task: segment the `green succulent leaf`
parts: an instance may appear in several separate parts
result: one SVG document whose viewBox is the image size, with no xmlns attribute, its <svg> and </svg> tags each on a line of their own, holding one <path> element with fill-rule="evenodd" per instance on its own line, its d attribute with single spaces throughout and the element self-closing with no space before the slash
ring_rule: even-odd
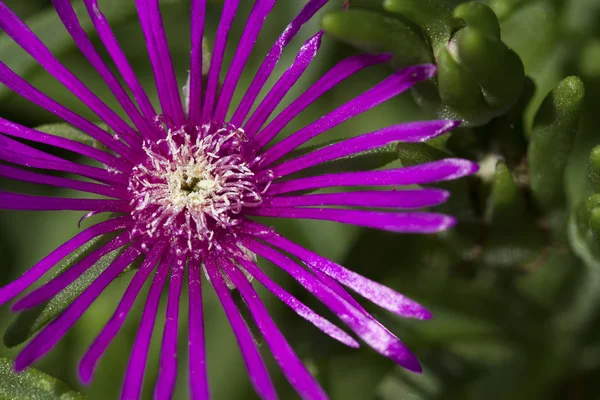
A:
<svg viewBox="0 0 600 400">
<path fill-rule="evenodd" d="M 487 264 L 500 267 L 520 266 L 535 261 L 545 244 L 546 240 L 544 232 L 536 225 L 536 221 L 528 212 L 525 205 L 525 199 L 516 184 L 512 173 L 503 162 L 497 164 L 490 198 L 488 202 L 487 217 L 489 229 L 483 254 L 483 259 Z"/>
<path fill-rule="evenodd" d="M 89 135 L 82 131 L 67 123 L 50 123 L 38 126 L 35 129 L 40 131 L 46 133 L 59 137 L 71 140 L 103 150 L 108 150 L 106 146 L 93 138 Z M 111 132 L 110 128 L 105 123 L 99 123 L 98 126 L 105 130 Z"/>
<path fill-rule="evenodd" d="M 8 347 L 15 347 L 26 341 L 32 337 L 42 328 L 48 323 L 58 316 L 88 287 L 98 278 L 98 276 L 121 254 L 119 249 L 105 255 L 74 282 L 50 300 L 34 308 L 19 313 L 14 320 L 8 327 L 4 336 L 4 344 Z M 106 242 L 107 237 L 99 237 L 87 243 L 68 256 L 57 271 L 55 276 L 59 275 L 73 266 L 82 260 L 93 251 Z"/>
<path fill-rule="evenodd" d="M 324 17 L 322 22 L 323 28 L 328 34 L 339 39 L 364 51 L 372 53 L 388 52 L 393 54 L 392 64 L 396 67 L 401 67 L 425 63 L 432 61 L 431 52 L 421 37 L 407 24 L 395 18 L 386 16 L 374 11 L 352 9 L 347 11 L 330 13 Z"/>
<path fill-rule="evenodd" d="M 567 77 L 546 97 L 537 114 L 531 135 L 528 153 L 528 163 L 530 174 L 531 188 L 534 199 L 541 208 L 547 212 L 563 207 L 565 203 L 564 184 L 564 175 L 569 155 L 573 146 L 578 127 L 583 104 L 585 89 L 582 81 L 577 77 Z"/>
<path fill-rule="evenodd" d="M 4 358 L 0 358 L 0 398 L 10 400 L 84 400 L 86 397 L 75 391 L 66 384 L 40 371 L 30 368 L 21 373 L 16 373 L 13 369 L 11 360 Z"/>
</svg>

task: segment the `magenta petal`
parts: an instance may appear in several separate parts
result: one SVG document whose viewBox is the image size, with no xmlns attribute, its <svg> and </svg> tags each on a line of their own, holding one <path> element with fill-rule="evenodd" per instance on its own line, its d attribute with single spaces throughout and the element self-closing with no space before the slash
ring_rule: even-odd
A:
<svg viewBox="0 0 600 400">
<path fill-rule="evenodd" d="M 411 87 L 419 81 L 431 78 L 435 72 L 435 65 L 422 65 L 407 68 L 392 75 L 367 91 L 309 125 L 279 142 L 259 156 L 257 164 L 263 169 L 314 137 L 330 130 L 341 123 L 362 113 L 398 95 Z"/>
<path fill-rule="evenodd" d="M 109 220 L 93 226 L 83 231 L 56 249 L 34 266 L 28 270 L 18 279 L 0 289 L 0 306 L 21 293 L 41 277 L 66 256 L 92 239 L 100 235 L 127 228 L 130 223 L 128 219 L 123 217 Z"/>
<path fill-rule="evenodd" d="M 96 160 L 106 165 L 113 165 L 115 157 L 110 154 L 99 149 L 75 141 L 45 133 L 26 127 L 0 117 L 0 131 L 6 135 L 28 140 L 60 148 L 86 156 Z"/>
<path fill-rule="evenodd" d="M 374 208 L 396 208 L 405 209 L 435 206 L 446 201 L 450 195 L 448 191 L 437 189 L 425 189 L 419 190 L 379 191 L 368 191 L 329 193 L 309 194 L 294 196 L 277 196 L 264 202 L 264 207 L 274 208 L 279 207 L 318 206 L 330 206 L 334 205 L 341 206 L 367 207 Z"/>
<path fill-rule="evenodd" d="M 451 121 L 440 120 L 433 121 L 406 123 L 385 128 L 377 131 L 341 141 L 335 144 L 330 145 L 276 166 L 270 170 L 270 174 L 275 177 L 281 177 L 322 163 L 370 150 L 385 146 L 394 142 L 419 142 L 426 141 L 445 133 L 453 129 L 459 125 L 459 121 Z"/>
<path fill-rule="evenodd" d="M 247 211 L 247 215 L 266 216 L 271 217 L 325 220 L 401 233 L 435 233 L 446 230 L 455 225 L 456 221 L 454 218 L 443 214 L 420 212 L 409 212 L 401 213 L 358 210 L 331 209 L 321 208 L 274 208 L 260 207 L 262 208 L 252 209 Z"/>
<path fill-rule="evenodd" d="M 207 79 L 207 84 L 202 113 L 202 120 L 208 120 L 212 119 L 219 83 L 224 54 L 230 29 L 239 5 L 239 0 L 225 0 L 221 17 L 218 27 L 212 53 L 210 66 Z"/>
<path fill-rule="evenodd" d="M 82 381 L 87 384 L 91 382 L 93 374 L 99 360 L 120 329 L 143 285 L 161 257 L 166 246 L 163 242 L 154 246 L 140 267 L 131 281 L 113 315 L 99 334 L 81 360 L 79 366 L 79 375 Z"/>
<path fill-rule="evenodd" d="M 314 16 L 314 14 L 326 4 L 328 0 L 310 0 L 304 7 L 297 17 L 289 24 L 270 50 L 257 72 L 254 74 L 254 78 L 234 114 L 230 122 L 236 126 L 241 126 L 251 108 L 275 67 L 279 60 L 284 49 L 296 35 L 302 26 Z"/>
<path fill-rule="evenodd" d="M 302 47 L 291 67 L 284 73 L 252 115 L 248 122 L 244 125 L 244 130 L 250 137 L 260 129 L 276 108 L 284 97 L 306 70 L 316 56 L 321 44 L 323 32 L 319 32 L 308 40 Z"/>
<path fill-rule="evenodd" d="M 50 98 L 17 75 L 8 67 L 4 63 L 0 62 L 0 82 L 21 96 L 51 112 L 77 128 L 83 131 L 113 151 L 131 161 L 132 153 L 131 149 L 91 122 L 76 114 L 72 111 Z M 113 162 L 111 167 L 126 171 L 128 164 L 122 159 L 113 158 Z"/>
<path fill-rule="evenodd" d="M 380 324 L 367 316 L 363 311 L 355 307 L 334 291 L 290 259 L 269 247 L 250 238 L 243 238 L 242 243 L 246 248 L 270 261 L 285 271 L 302 285 L 327 306 L 360 337 L 374 349 L 384 356 L 388 357 L 409 370 L 420 371 L 420 365 L 417 359 L 399 339 L 392 334 Z"/>
<path fill-rule="evenodd" d="M 163 112 L 166 115 L 179 127 L 185 125 L 185 116 L 180 94 L 163 24 L 162 18 L 159 7 L 159 0 L 136 0 L 136 6 L 153 70 L 159 97 Z"/>
<path fill-rule="evenodd" d="M 59 81 L 76 96 L 99 117 L 108 124 L 111 128 L 120 133 L 127 142 L 131 145 L 139 145 L 140 141 L 135 131 L 88 88 L 71 72 L 61 64 L 41 41 L 4 3 L 0 2 L 0 28 L 35 59 L 44 69 Z"/>
<path fill-rule="evenodd" d="M 85 211 L 110 212 L 123 212 L 128 211 L 129 207 L 127 202 L 118 200 L 91 199 L 65 198 L 57 198 L 41 196 L 33 196 L 21 194 L 0 191 L 0 209 L 23 210 L 37 210 L 54 211 L 58 210 Z"/>
<path fill-rule="evenodd" d="M 61 315 L 46 326 L 21 352 L 15 360 L 15 370 L 22 371 L 44 355 L 58 342 L 97 298 L 108 285 L 129 265 L 142 253 L 135 246 L 131 246 L 114 262 L 81 294 Z"/>
<path fill-rule="evenodd" d="M 318 383 L 295 353 L 271 318 L 266 308 L 260 299 L 257 293 L 241 271 L 236 268 L 230 260 L 224 260 L 222 264 L 229 278 L 239 291 L 242 297 L 246 303 L 263 336 L 281 369 L 290 383 L 304 399 L 327 399 L 328 397 Z"/>
<path fill-rule="evenodd" d="M 126 199 L 128 196 L 125 188 L 119 188 L 112 186 L 87 182 L 41 174 L 14 167 L 7 165 L 0 164 L 0 177 L 17 180 L 25 182 L 40 184 L 71 189 L 84 192 L 92 193 L 115 198 Z"/>
<path fill-rule="evenodd" d="M 156 116 L 157 114 L 145 92 L 138 80 L 125 55 L 119 45 L 113 33 L 107 20 L 100 9 L 97 0 L 83 0 L 91 20 L 99 37 L 123 78 L 129 88 L 137 101 L 146 119 L 150 120 Z"/>
<path fill-rule="evenodd" d="M 13 305 L 13 311 L 20 311 L 25 309 L 29 309 L 49 300 L 59 293 L 76 280 L 98 261 L 102 257 L 107 254 L 118 249 L 131 242 L 132 238 L 129 232 L 124 232 L 109 242 L 91 252 L 79 262 L 75 264 L 70 268 L 40 287 L 28 294 Z"/>
<path fill-rule="evenodd" d="M 128 363 L 124 382 L 121 394 L 121 399 L 139 399 L 141 394 L 144 375 L 150 342 L 156 318 L 161 293 L 169 270 L 174 258 L 172 255 L 168 255 L 161 261 L 153 280 L 146 302 L 141 322 Z"/>
<path fill-rule="evenodd" d="M 311 104 L 338 84 L 356 73 L 367 67 L 389 61 L 390 56 L 386 55 L 368 55 L 362 54 L 347 58 L 336 65 L 286 108 L 277 117 L 255 136 L 255 140 L 259 147 L 263 147 L 268 143 L 290 122 L 299 114 Z M 250 136 L 254 136 L 250 132 L 246 132 Z"/>
<path fill-rule="evenodd" d="M 204 36 L 204 29 L 206 13 L 206 0 L 191 0 L 191 47 L 190 60 L 189 83 L 189 109 L 188 111 L 190 123 L 195 126 L 199 126 L 203 123 L 201 119 L 202 113 L 202 91 L 203 69 L 203 47 L 202 43 Z"/>
<path fill-rule="evenodd" d="M 462 159 L 445 159 L 443 160 L 402 168 L 361 172 L 347 172 L 321 175 L 312 177 L 295 179 L 283 182 L 274 182 L 267 191 L 271 195 L 307 190 L 345 186 L 390 186 L 424 184 L 457 179 L 470 175 L 478 170 L 478 164 Z"/>
<path fill-rule="evenodd" d="M 78 47 L 90 63 L 93 68 L 98 72 L 126 113 L 134 123 L 138 132 L 146 132 L 151 130 L 149 123 L 139 112 L 127 93 L 117 79 L 104 62 L 98 52 L 97 52 L 81 26 L 73 8 L 69 0 L 52 0 L 55 8 L 64 25 L 70 33 Z"/>
<path fill-rule="evenodd" d="M 207 273 L 224 310 L 238 342 L 241 351 L 253 386 L 261 398 L 265 400 L 274 400 L 278 398 L 275 389 L 263 360 L 251 335 L 244 321 L 231 296 L 231 294 L 225 282 L 220 269 L 212 258 L 206 258 L 205 262 Z"/>
<path fill-rule="evenodd" d="M 181 257 L 176 259 L 172 267 L 170 281 L 168 299 L 160 360 L 160 367 L 153 397 L 157 400 L 166 399 L 171 397 L 175 386 L 177 375 L 177 341 L 179 314 L 179 306 L 183 277 L 185 266 L 185 258 Z"/>
<path fill-rule="evenodd" d="M 312 269 L 320 271 L 330 276 L 379 306 L 403 317 L 423 319 L 429 319 L 432 315 L 427 309 L 416 302 L 389 288 L 349 270 L 321 256 L 302 247 L 280 235 L 274 233 L 258 223 L 247 223 L 245 226 L 249 233 L 253 234 L 270 244 L 279 248 L 297 257 L 305 263 Z"/>
<path fill-rule="evenodd" d="M 333 338 L 350 347 L 357 348 L 360 346 L 358 342 L 345 332 L 301 302 L 274 282 L 252 262 L 246 259 L 241 258 L 236 258 L 236 262 L 240 264 L 245 270 L 295 312 L 301 317 L 314 325 L 326 334 Z"/>
<path fill-rule="evenodd" d="M 189 329 L 188 333 L 189 337 L 188 348 L 189 370 L 189 381 L 191 396 L 192 400 L 207 400 L 210 398 L 206 363 L 206 356 L 204 332 L 203 309 L 201 283 L 201 267 L 199 261 L 191 259 L 188 264 L 189 298 Z"/>
<path fill-rule="evenodd" d="M 225 120 L 233 94 L 236 88 L 243 70 L 266 18 L 275 4 L 275 0 L 255 0 L 254 5 L 246 23 L 244 31 L 237 45 L 237 49 L 233 59 L 229 66 L 213 116 L 213 119 L 220 122 Z"/>
</svg>

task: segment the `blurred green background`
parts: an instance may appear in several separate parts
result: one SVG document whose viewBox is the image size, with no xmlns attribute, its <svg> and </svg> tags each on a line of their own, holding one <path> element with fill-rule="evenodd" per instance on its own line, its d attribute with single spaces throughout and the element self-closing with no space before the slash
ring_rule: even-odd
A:
<svg viewBox="0 0 600 400">
<path fill-rule="evenodd" d="M 589 151 L 600 142 L 597 117 L 600 106 L 600 0 L 492 0 L 488 2 L 499 15 L 504 43 L 517 52 L 536 87 L 535 94 L 511 108 L 511 125 L 501 115 L 477 127 L 466 128 L 427 148 L 399 148 L 397 164 L 408 164 L 435 151 L 472 158 L 487 166 L 481 175 L 450 186 L 456 199 L 441 210 L 460 216 L 459 228 L 440 236 L 398 235 L 315 221 L 272 221 L 281 233 L 323 255 L 418 300 L 435 312 L 433 321 L 405 321 L 367 304 L 368 308 L 419 356 L 425 369 L 421 376 L 406 372 L 365 346 L 355 351 L 336 343 L 288 310 L 270 294 L 260 291 L 276 322 L 333 399 L 575 399 L 600 399 L 600 259 L 595 236 L 584 228 L 576 234 L 570 214 L 594 190 L 588 179 Z M 568 75 L 580 75 L 586 86 L 586 100 L 573 148 L 568 149 L 569 160 L 564 178 L 565 204 L 549 211 L 533 201 L 527 173 L 522 171 L 532 119 L 547 93 Z M 114 310 L 129 278 L 116 280 L 51 353 L 35 367 L 63 381 L 92 399 L 116 399 L 143 307 L 143 291 L 122 330 L 103 358 L 92 385 L 83 388 L 75 374 L 77 362 Z M 0 217 L 0 285 L 5 285 L 78 231 L 79 212 L 1 212 Z M 214 399 L 255 399 L 234 337 L 211 289 L 204 290 L 206 334 L 210 382 Z M 118 106 L 94 70 L 86 62 L 59 21 L 49 0 L 5 0 L 41 37 L 65 65 L 117 111 Z M 136 17 L 134 0 L 99 0 L 137 74 L 156 104 L 156 95 L 144 42 Z M 321 142 L 356 135 L 404 121 L 436 118 L 435 112 L 419 107 L 408 92 L 322 135 Z M 92 114 L 3 34 L 0 38 L 0 58 L 27 80 L 65 105 L 94 121 Z M 300 128 L 375 84 L 391 72 L 390 65 L 367 69 L 324 96 L 286 128 L 284 135 Z M 162 0 L 161 6 L 180 87 L 185 84 L 189 62 L 189 0 Z M 272 43 L 306 2 L 279 0 L 256 44 L 236 96 L 239 100 Z M 339 32 L 325 37 L 319 56 L 285 100 L 286 105 L 340 59 L 358 51 L 348 43 L 364 48 L 364 42 Z M 0 116 L 30 126 L 58 122 L 57 118 L 2 87 L 0 91 Z M 323 15 L 340 10 L 341 2 L 333 1 L 302 30 L 286 51 L 273 76 L 277 77 L 293 60 L 301 43 L 320 28 Z M 165 306 L 162 302 L 146 373 L 145 397 L 150 398 L 157 369 Z M 180 373 L 174 399 L 187 399 L 186 305 L 183 300 L 180 336 Z M 264 263 L 260 265 L 295 295 L 319 311 L 324 309 L 286 276 Z M 231 59 L 253 1 L 244 1 L 231 34 L 225 66 Z M 406 22 L 406 18 L 383 8 L 384 1 L 357 0 L 350 5 Z M 297 398 L 270 356 L 266 357 L 282 399 Z M 36 194 L 74 196 L 78 194 L 2 181 L 1 186 Z M 209 0 L 207 39 L 214 39 L 222 2 Z M 79 0 L 73 3 L 98 49 L 102 49 Z M 416 44 L 389 40 L 384 48 L 395 47 L 401 61 L 403 50 Z M 0 326 L 8 327 L 14 317 L 7 306 L 0 308 Z M 414 7 L 437 3 L 453 7 L 463 2 L 455 0 L 425 0 Z M 508 147 L 498 136 L 503 128 L 517 133 Z M 0 356 L 14 358 L 21 347 L 8 348 L 0 343 Z M 511 143 L 524 147 L 511 162 Z M 495 168 L 496 161 L 505 159 L 509 169 Z M 502 60 L 498 61 L 494 74 L 504 75 Z M 553 163 L 552 153 L 544 161 Z"/>
</svg>

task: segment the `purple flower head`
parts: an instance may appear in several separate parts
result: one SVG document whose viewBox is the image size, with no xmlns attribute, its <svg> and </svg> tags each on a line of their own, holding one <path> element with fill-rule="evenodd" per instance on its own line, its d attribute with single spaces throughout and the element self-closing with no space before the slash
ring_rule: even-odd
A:
<svg viewBox="0 0 600 400">
<path fill-rule="evenodd" d="M 372 317 L 348 292 L 348 288 L 400 317 L 426 319 L 431 316 L 424 307 L 396 292 L 355 273 L 296 244 L 257 221 L 255 217 L 318 219 L 397 232 L 434 233 L 451 227 L 456 220 L 443 214 L 401 211 L 444 203 L 449 193 L 436 189 L 406 190 L 314 191 L 337 187 L 389 187 L 423 184 L 459 178 L 474 172 L 478 167 L 467 160 L 448 159 L 411 167 L 363 172 L 342 172 L 308 176 L 295 174 L 311 167 L 397 142 L 423 142 L 457 127 L 456 121 L 425 121 L 392 126 L 297 155 L 291 152 L 311 139 L 393 97 L 435 74 L 434 65 L 419 65 L 396 72 L 367 91 L 273 145 L 267 146 L 298 114 L 325 93 L 360 70 L 388 61 L 388 55 L 356 55 L 341 61 L 269 122 L 271 115 L 317 54 L 324 32 L 318 32 L 302 46 L 295 60 L 250 113 L 287 44 L 328 0 L 310 0 L 273 45 L 236 108 L 231 104 L 239 79 L 262 26 L 276 0 L 256 0 L 229 68 L 222 66 L 229 31 L 240 0 L 225 0 L 207 77 L 203 73 L 202 42 L 207 1 L 191 0 L 191 61 L 189 78 L 183 97 L 176 80 L 157 0 L 135 0 L 154 74 L 161 110 L 156 111 L 142 88 L 95 0 L 83 0 L 100 38 L 120 74 L 120 81 L 103 61 L 81 27 L 69 0 L 53 0 L 54 7 L 80 50 L 109 87 L 130 121 L 125 121 L 64 67 L 24 23 L 0 0 L 0 27 L 117 134 L 112 134 L 59 104 L 0 63 L 0 81 L 23 97 L 48 110 L 102 144 L 101 148 L 43 133 L 0 118 L 0 177 L 75 190 L 96 196 L 84 199 L 31 196 L 0 191 L 0 208 L 12 210 L 71 210 L 110 215 L 104 220 L 85 229 L 45 257 L 14 282 L 0 289 L 0 305 L 21 294 L 65 257 L 97 237 L 111 238 L 63 273 L 19 300 L 12 308 L 20 310 L 37 306 L 61 292 L 105 255 L 120 248 L 120 256 L 57 318 L 49 324 L 25 347 L 16 360 L 16 370 L 24 370 L 52 348 L 112 281 L 136 260 L 142 261 L 113 315 L 81 360 L 79 374 L 84 383 L 90 381 L 99 359 L 118 332 L 146 280 L 152 282 L 125 377 L 122 398 L 139 399 L 152 332 L 162 290 L 168 280 L 168 299 L 155 398 L 170 398 L 177 375 L 177 338 L 180 295 L 186 276 L 189 290 L 189 373 L 192 398 L 209 398 L 205 357 L 201 284 L 205 275 L 218 296 L 236 336 L 252 383 L 263 399 L 277 398 L 263 359 L 230 293 L 237 288 L 283 373 L 303 398 L 322 399 L 327 396 L 288 344 L 257 295 L 252 279 L 260 283 L 298 314 L 326 334 L 351 347 L 360 346 L 356 339 L 306 306 L 268 277 L 255 262 L 258 255 L 282 269 L 335 313 L 354 334 L 378 352 L 410 370 L 421 371 L 417 360 L 401 341 Z M 69 161 L 25 144 L 22 140 L 53 146 L 99 162 L 103 167 Z M 87 179 L 44 174 L 44 170 L 66 173 Z"/>
</svg>

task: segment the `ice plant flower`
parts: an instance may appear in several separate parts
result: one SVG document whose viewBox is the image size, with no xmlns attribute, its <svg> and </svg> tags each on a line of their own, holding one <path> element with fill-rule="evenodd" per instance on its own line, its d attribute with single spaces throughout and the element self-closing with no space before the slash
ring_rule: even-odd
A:
<svg viewBox="0 0 600 400">
<path fill-rule="evenodd" d="M 151 336 L 163 286 L 169 281 L 166 315 L 155 398 L 170 398 L 177 375 L 177 337 L 181 288 L 186 278 L 189 289 L 189 361 L 190 393 L 195 400 L 208 398 L 201 292 L 201 283 L 205 274 L 221 303 L 235 334 L 255 390 L 264 399 L 276 399 L 275 390 L 260 353 L 232 298 L 231 289 L 238 289 L 283 374 L 304 399 L 326 399 L 326 394 L 285 340 L 254 290 L 257 281 L 303 318 L 333 338 L 353 348 L 360 345 L 356 339 L 309 308 L 268 277 L 255 262 L 258 256 L 281 268 L 334 312 L 357 337 L 380 353 L 411 371 L 420 371 L 419 362 L 406 346 L 362 307 L 347 289 L 402 317 L 424 319 L 431 317 L 424 307 L 398 293 L 349 270 L 281 236 L 257 217 L 315 219 L 398 232 L 435 233 L 453 226 L 454 218 L 431 212 L 405 211 L 442 203 L 450 195 L 445 191 L 431 188 L 403 190 L 395 187 L 454 179 L 473 173 L 477 167 L 467 160 L 449 159 L 403 168 L 361 172 L 349 171 L 308 176 L 296 174 L 312 167 L 400 141 L 423 142 L 458 126 L 454 121 L 426 121 L 395 125 L 300 154 L 292 152 L 307 141 L 395 96 L 436 73 L 433 65 L 420 65 L 398 71 L 370 89 L 275 144 L 269 145 L 291 120 L 322 95 L 357 72 L 388 60 L 388 55 L 355 55 L 341 61 L 268 123 L 268 119 L 317 54 L 324 32 L 315 33 L 301 48 L 295 60 L 250 113 L 282 53 L 301 28 L 328 0 L 310 0 L 275 42 L 237 107 L 231 107 L 232 97 L 259 32 L 276 0 L 256 0 L 229 68 L 222 67 L 228 34 L 240 0 L 225 0 L 207 76 L 202 73 L 202 47 L 206 0 L 191 0 L 191 60 L 189 80 L 182 95 L 175 77 L 157 0 L 135 0 L 155 79 L 161 110 L 156 111 L 141 86 L 95 0 L 83 0 L 97 33 L 121 76 L 124 86 L 96 51 L 81 26 L 69 0 L 52 0 L 54 7 L 82 53 L 106 83 L 131 121 L 123 120 L 56 59 L 38 37 L 0 0 L 0 27 L 117 134 L 112 134 L 57 103 L 0 62 L 0 81 L 21 96 L 50 111 L 103 145 L 95 146 L 44 133 L 0 118 L 0 177 L 81 191 L 94 198 L 41 197 L 0 191 L 0 208 L 11 210 L 69 210 L 90 212 L 86 216 L 107 213 L 107 218 L 82 230 L 0 291 L 0 304 L 6 303 L 29 288 L 61 260 L 96 237 L 106 237 L 108 242 L 94 249 L 72 267 L 19 300 L 13 309 L 29 309 L 55 296 L 109 252 L 122 249 L 115 261 L 59 316 L 26 345 L 14 363 L 22 371 L 51 350 L 108 285 L 136 260 L 141 262 L 114 314 L 80 361 L 79 374 L 83 382 L 90 382 L 98 361 L 122 325 L 145 281 L 152 281 L 123 384 L 122 398 L 139 399 Z M 28 140 L 62 149 L 98 162 L 80 164 L 29 146 Z M 328 191 L 319 189 L 356 186 L 388 188 L 383 190 Z"/>
</svg>

